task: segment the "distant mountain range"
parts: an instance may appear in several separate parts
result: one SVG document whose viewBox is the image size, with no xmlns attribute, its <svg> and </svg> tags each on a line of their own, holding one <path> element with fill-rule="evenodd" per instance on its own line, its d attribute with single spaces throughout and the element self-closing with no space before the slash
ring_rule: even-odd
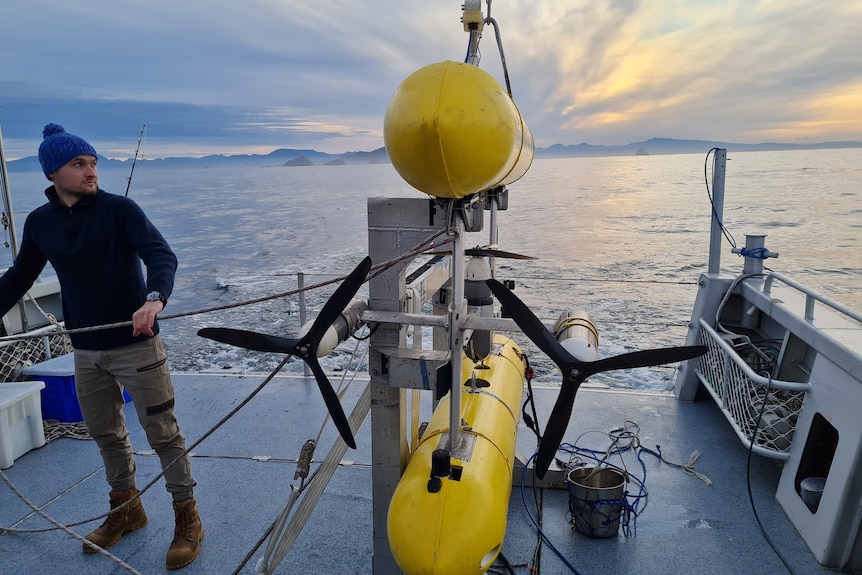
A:
<svg viewBox="0 0 862 575">
<path fill-rule="evenodd" d="M 754 144 L 744 144 L 699 140 L 685 140 L 666 138 L 653 138 L 645 141 L 611 146 L 586 144 L 566 145 L 556 144 L 546 148 L 536 148 L 535 158 L 589 157 L 705 153 L 713 147 L 724 148 L 731 152 L 758 151 L 778 151 L 816 149 L 862 148 L 862 142 L 851 141 L 804 144 L 792 144 L 769 142 Z M 206 168 L 223 166 L 234 167 L 263 167 L 369 164 L 390 163 L 385 147 L 368 152 L 350 152 L 343 154 L 332 154 L 305 149 L 278 149 L 266 155 L 211 155 L 199 158 L 187 157 L 174 157 L 138 160 L 142 164 L 154 167 L 179 168 Z M 9 169 L 19 171 L 35 171 L 40 169 L 37 156 L 32 156 L 8 162 Z M 128 168 L 133 160 L 117 160 L 100 157 L 99 163 L 101 168 Z"/>
<path fill-rule="evenodd" d="M 689 140 L 665 138 L 653 138 L 645 141 L 613 146 L 592 145 L 585 143 L 574 145 L 564 145 L 556 144 L 546 148 L 537 148 L 535 157 L 582 157 L 673 154 L 704 153 L 713 148 L 723 148 L 731 152 L 758 151 L 778 151 L 819 149 L 862 148 L 862 142 L 851 141 L 798 144 L 767 142 L 755 144 L 746 144 L 701 140 Z"/>
</svg>

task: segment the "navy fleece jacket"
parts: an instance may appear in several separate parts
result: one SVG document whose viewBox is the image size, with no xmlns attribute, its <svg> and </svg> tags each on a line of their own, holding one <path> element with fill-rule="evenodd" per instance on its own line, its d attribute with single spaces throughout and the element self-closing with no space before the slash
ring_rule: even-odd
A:
<svg viewBox="0 0 862 575">
<path fill-rule="evenodd" d="M 58 200 L 52 185 L 45 192 L 50 201 L 31 212 L 26 219 L 19 253 L 13 264 L 0 279 L 0 315 L 5 314 L 29 289 L 49 260 L 60 281 L 65 327 L 69 329 L 131 321 L 132 315 L 144 303 L 146 292 L 157 291 L 167 297 L 171 295 L 177 264 L 177 258 L 163 237 L 135 202 L 125 197 L 110 194 L 100 189 L 95 196 L 81 199 L 70 208 Z M 129 326 L 71 334 L 72 345 L 79 349 L 98 350 L 115 348 L 146 339 L 146 335 L 132 336 L 133 327 Z M 140 262 L 147 267 L 146 281 Z M 158 333 L 157 322 L 152 331 Z"/>
</svg>

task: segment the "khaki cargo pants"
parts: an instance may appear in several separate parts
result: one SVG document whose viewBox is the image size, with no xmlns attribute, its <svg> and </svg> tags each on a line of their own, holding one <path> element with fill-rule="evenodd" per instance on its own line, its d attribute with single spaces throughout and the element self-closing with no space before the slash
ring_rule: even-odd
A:
<svg viewBox="0 0 862 575">
<path fill-rule="evenodd" d="M 195 483 L 191 475 L 189 456 L 184 454 L 185 440 L 174 413 L 174 392 L 162 339 L 157 335 L 144 341 L 114 349 L 102 350 L 75 350 L 75 380 L 76 392 L 88 431 L 99 447 L 106 471 L 106 478 L 112 490 L 126 490 L 135 487 L 136 464 L 123 410 L 125 402 L 122 393 L 124 387 L 132 399 L 140 423 L 145 432 L 149 444 L 159 457 L 166 481 L 166 487 L 176 502 L 192 498 Z"/>
</svg>

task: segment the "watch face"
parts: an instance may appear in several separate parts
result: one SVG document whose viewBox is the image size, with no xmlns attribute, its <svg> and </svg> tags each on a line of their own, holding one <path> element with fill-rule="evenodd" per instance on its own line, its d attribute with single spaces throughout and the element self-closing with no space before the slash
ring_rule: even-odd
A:
<svg viewBox="0 0 862 575">
<path fill-rule="evenodd" d="M 153 291 L 146 294 L 146 298 L 145 298 L 147 302 L 152 301 L 159 301 L 162 303 L 163 307 L 167 305 L 167 300 L 159 291 Z"/>
</svg>

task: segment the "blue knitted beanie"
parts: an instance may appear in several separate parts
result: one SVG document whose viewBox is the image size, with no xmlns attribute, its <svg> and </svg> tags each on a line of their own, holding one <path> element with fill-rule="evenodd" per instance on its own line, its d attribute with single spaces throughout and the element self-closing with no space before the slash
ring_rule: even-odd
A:
<svg viewBox="0 0 862 575">
<path fill-rule="evenodd" d="M 97 156 L 95 149 L 84 139 L 66 132 L 62 126 L 52 123 L 45 126 L 43 132 L 43 140 L 39 148 L 39 160 L 46 177 L 53 173 L 72 159 L 80 155 L 88 155 Z"/>
</svg>

